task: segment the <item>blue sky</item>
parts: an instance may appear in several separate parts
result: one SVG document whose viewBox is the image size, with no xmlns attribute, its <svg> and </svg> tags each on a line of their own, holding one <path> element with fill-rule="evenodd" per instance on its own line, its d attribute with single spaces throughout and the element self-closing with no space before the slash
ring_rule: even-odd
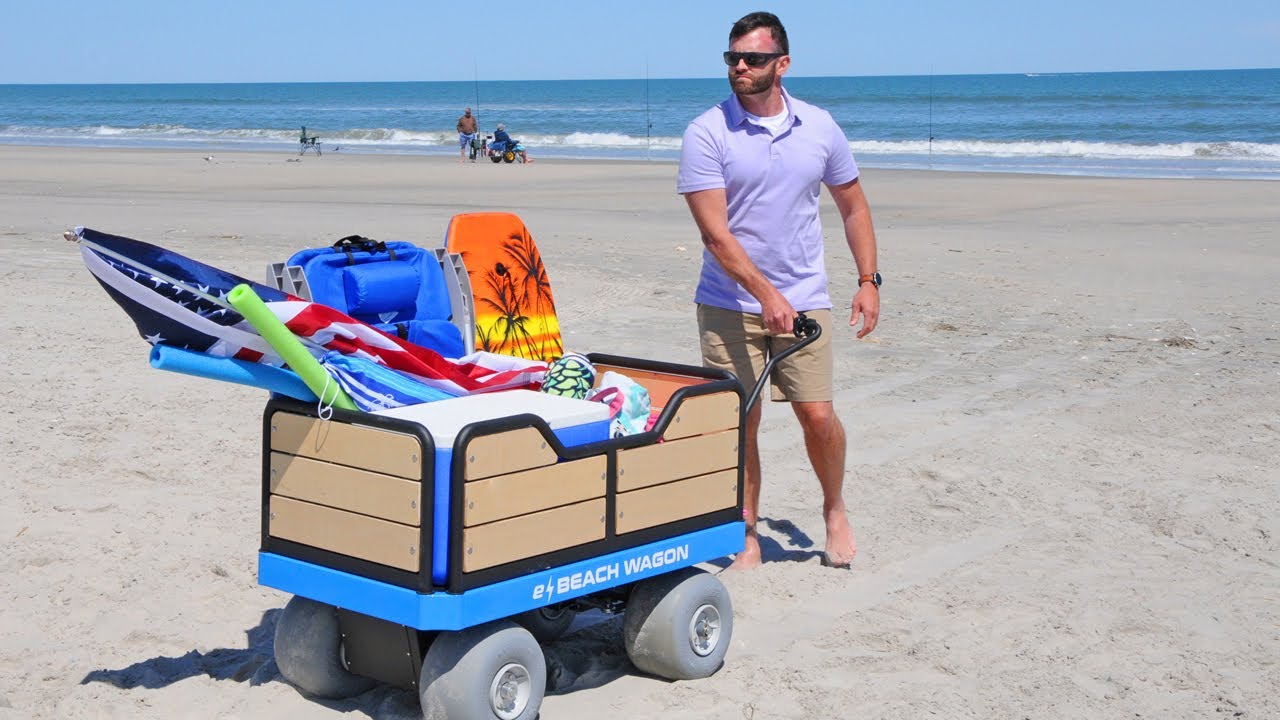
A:
<svg viewBox="0 0 1280 720">
<path fill-rule="evenodd" d="M 1005 0 L 861 2 L 819 0 L 774 4 L 697 0 L 634 3 L 485 1 L 468 11 L 463 3 L 263 0 L 118 1 L 13 2 L 0 29 L 0 83 L 388 81 L 639 78 L 698 77 L 719 77 L 725 72 L 719 60 L 731 21 L 751 10 L 770 9 L 789 27 L 795 76 L 999 73 L 1280 67 L 1280 1 L 1093 0 L 1009 2 Z"/>
</svg>

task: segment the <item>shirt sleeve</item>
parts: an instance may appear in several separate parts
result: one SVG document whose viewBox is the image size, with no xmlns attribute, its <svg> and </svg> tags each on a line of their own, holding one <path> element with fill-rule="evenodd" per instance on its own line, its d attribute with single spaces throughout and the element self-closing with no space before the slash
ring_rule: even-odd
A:
<svg viewBox="0 0 1280 720">
<path fill-rule="evenodd" d="M 683 136 L 677 180 L 677 192 L 682 194 L 712 189 L 722 189 L 726 187 L 720 149 L 706 128 L 695 122 L 689 125 Z"/>
<path fill-rule="evenodd" d="M 829 186 L 836 186 L 848 183 L 859 177 L 859 171 L 847 139 L 835 119 L 830 119 L 830 132 L 828 157 L 823 178 L 823 183 Z"/>
</svg>

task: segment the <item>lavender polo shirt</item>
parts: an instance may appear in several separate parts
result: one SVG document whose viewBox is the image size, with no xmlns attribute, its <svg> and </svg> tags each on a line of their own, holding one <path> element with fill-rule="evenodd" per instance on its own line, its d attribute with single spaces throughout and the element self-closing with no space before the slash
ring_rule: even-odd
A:
<svg viewBox="0 0 1280 720">
<path fill-rule="evenodd" d="M 818 211 L 821 184 L 841 185 L 858 178 L 858 169 L 842 130 L 826 111 L 792 97 L 782 91 L 789 115 L 778 136 L 751 122 L 735 94 L 692 121 L 684 134 L 676 190 L 682 194 L 711 189 L 726 190 L 729 229 L 761 272 L 798 311 L 832 308 L 827 289 L 822 232 Z M 710 252 L 705 250 L 695 302 L 743 312 L 760 313 L 760 303 L 723 270 Z"/>
</svg>

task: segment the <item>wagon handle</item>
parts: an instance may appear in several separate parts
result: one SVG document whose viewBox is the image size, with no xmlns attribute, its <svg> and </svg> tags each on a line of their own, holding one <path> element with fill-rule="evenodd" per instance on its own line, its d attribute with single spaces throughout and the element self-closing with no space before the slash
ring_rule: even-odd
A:
<svg viewBox="0 0 1280 720">
<path fill-rule="evenodd" d="M 793 322 L 793 332 L 796 337 L 804 339 L 770 358 L 757 381 L 746 402 L 743 411 L 744 418 L 754 406 L 762 390 L 768 381 L 775 365 L 784 358 L 794 353 L 818 339 L 822 332 L 822 328 L 816 320 L 808 317 L 803 313 L 799 313 Z"/>
</svg>

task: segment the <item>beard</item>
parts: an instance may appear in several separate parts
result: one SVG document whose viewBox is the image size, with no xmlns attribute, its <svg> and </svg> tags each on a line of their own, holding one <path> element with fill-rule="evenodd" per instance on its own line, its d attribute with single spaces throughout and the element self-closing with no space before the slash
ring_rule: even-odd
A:
<svg viewBox="0 0 1280 720">
<path fill-rule="evenodd" d="M 739 96 L 753 95 L 767 92 L 773 85 L 777 76 L 776 63 L 770 63 L 768 71 L 758 76 L 753 80 L 747 75 L 736 77 L 730 72 L 729 78 L 732 91 Z"/>
</svg>

